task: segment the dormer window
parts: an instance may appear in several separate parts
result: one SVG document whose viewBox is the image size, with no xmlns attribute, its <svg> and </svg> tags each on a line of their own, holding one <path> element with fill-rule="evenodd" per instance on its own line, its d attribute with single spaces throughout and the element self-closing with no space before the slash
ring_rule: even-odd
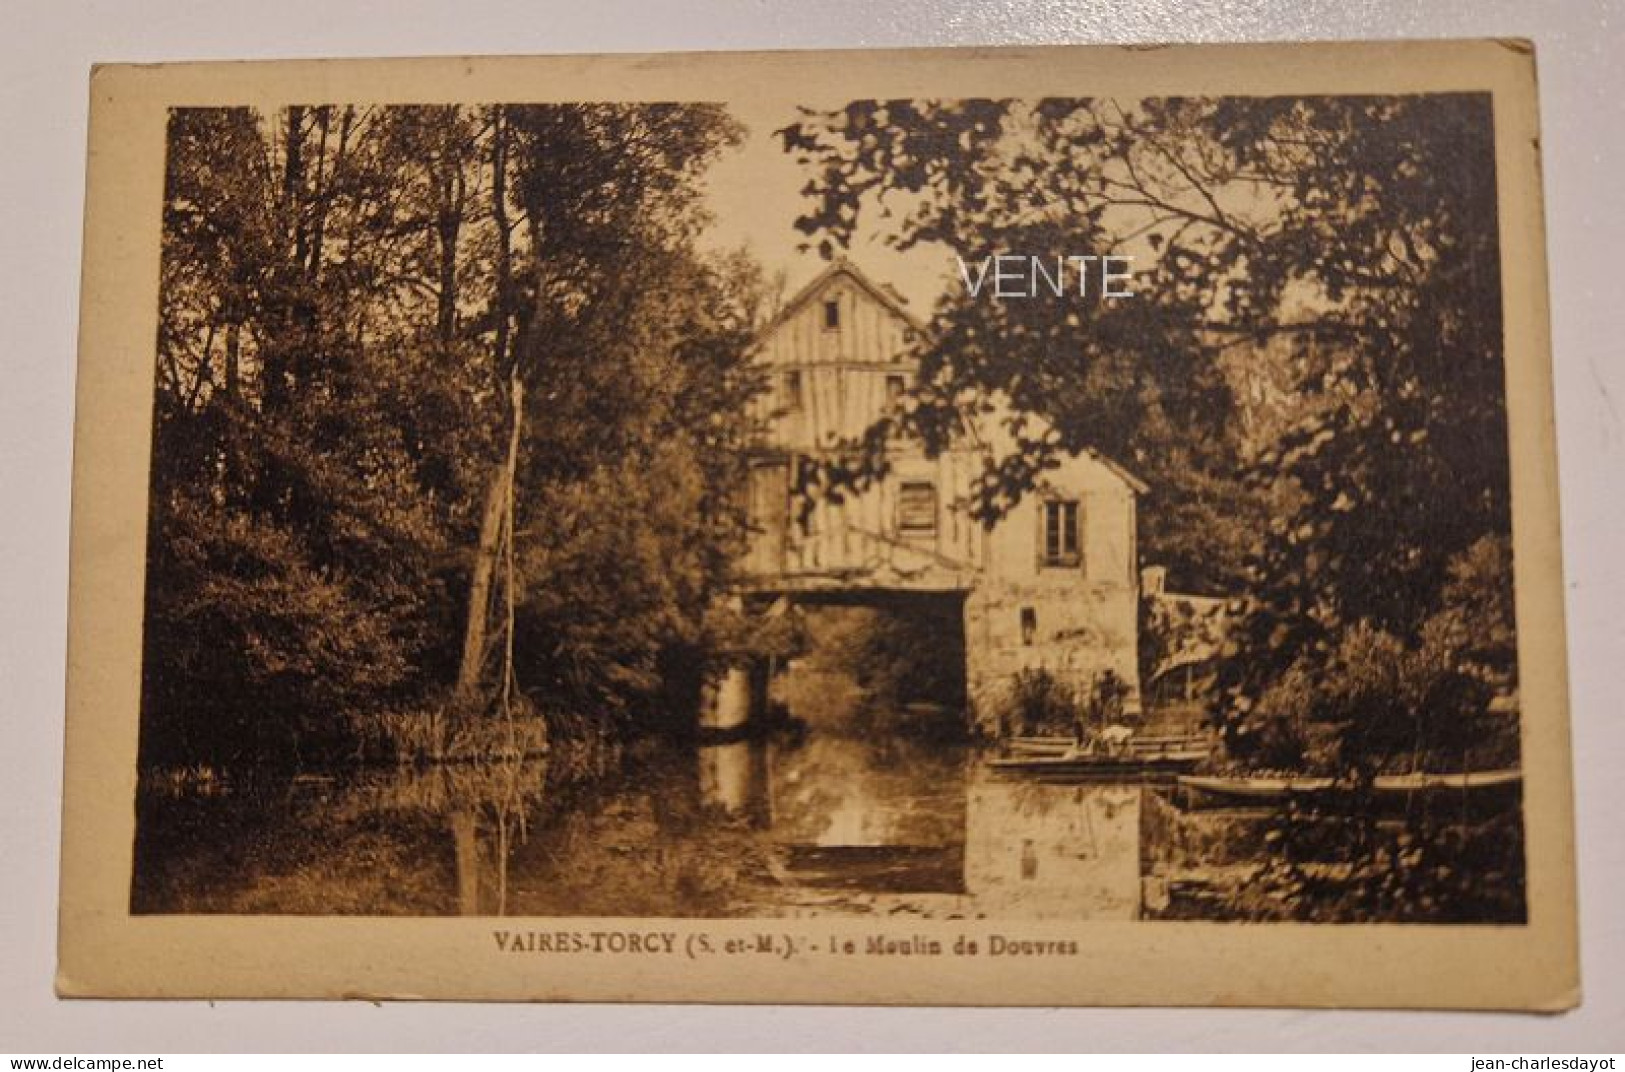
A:
<svg viewBox="0 0 1625 1072">
<path fill-rule="evenodd" d="M 825 330 L 840 330 L 840 302 L 836 299 L 830 299 L 823 302 L 823 325 Z"/>
</svg>

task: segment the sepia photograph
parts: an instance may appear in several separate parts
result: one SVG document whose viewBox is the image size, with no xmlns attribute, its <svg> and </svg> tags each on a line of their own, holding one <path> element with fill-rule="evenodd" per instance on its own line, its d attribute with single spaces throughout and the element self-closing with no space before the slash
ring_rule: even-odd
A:
<svg viewBox="0 0 1625 1072">
<path fill-rule="evenodd" d="M 1434 942 L 1514 940 L 1540 911 L 1530 832 L 1542 825 L 1555 927 L 1572 914 L 1565 796 L 1537 825 L 1526 807 L 1526 772 L 1566 794 L 1566 754 L 1531 766 L 1529 719 L 1563 734 L 1561 626 L 1540 619 L 1555 594 L 1555 514 L 1514 526 L 1555 496 L 1546 426 L 1525 417 L 1529 460 L 1517 463 L 1509 405 L 1550 406 L 1544 350 L 1526 350 L 1544 265 L 1525 228 L 1539 201 L 1506 202 L 1507 107 L 1488 80 L 1447 85 L 1194 93 L 1088 78 L 923 83 L 927 91 L 779 76 L 757 93 L 748 72 L 795 62 L 759 55 L 728 94 L 666 82 L 576 98 L 563 72 L 538 94 L 411 98 L 411 80 L 373 96 L 212 81 L 208 93 L 143 99 L 150 204 L 130 203 L 152 267 L 118 358 L 145 386 L 134 556 L 127 762 L 128 865 L 98 895 L 133 927 L 149 920 L 467 918 L 481 958 L 751 958 L 753 974 L 782 961 L 792 996 L 818 958 L 978 960 L 1000 971 L 1073 972 L 1102 924 L 1126 948 L 1189 932 L 1239 946 L 1387 924 Z M 1530 629 L 1557 658 L 1531 669 Z"/>
</svg>

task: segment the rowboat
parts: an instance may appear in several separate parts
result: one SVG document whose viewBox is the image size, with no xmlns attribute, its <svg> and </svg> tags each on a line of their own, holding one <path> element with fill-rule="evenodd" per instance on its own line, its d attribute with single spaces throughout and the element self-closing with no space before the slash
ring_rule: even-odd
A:
<svg viewBox="0 0 1625 1072">
<path fill-rule="evenodd" d="M 1116 755 L 1050 755 L 1003 756 L 988 760 L 988 767 L 1006 772 L 1131 774 L 1160 772 L 1173 773 L 1191 769 L 1209 756 L 1208 750 L 1168 751 L 1154 756 Z"/>
<path fill-rule="evenodd" d="M 1071 737 L 1016 737 L 1005 742 L 1005 754 L 988 760 L 989 767 L 1006 772 L 1069 775 L 1103 775 L 1120 776 L 1188 771 L 1210 756 L 1210 743 L 1202 736 L 1136 738 L 1118 750 L 1081 749 Z"/>
<path fill-rule="evenodd" d="M 1378 775 L 1374 780 L 1375 792 L 1399 794 L 1421 791 L 1457 791 L 1488 790 L 1521 785 L 1522 773 L 1517 769 L 1448 773 L 1431 773 L 1419 772 L 1402 775 Z"/>
<path fill-rule="evenodd" d="M 1334 788 L 1334 780 L 1328 777 L 1236 777 L 1193 775 L 1183 775 L 1177 780 L 1180 788 L 1201 793 L 1247 801 L 1269 802 L 1283 800 L 1294 794 L 1306 795 L 1325 792 Z"/>
<path fill-rule="evenodd" d="M 1135 736 L 1127 740 L 1120 754 L 1137 755 L 1158 755 L 1173 751 L 1209 751 L 1211 739 L 1203 733 L 1158 736 Z M 1003 741 L 1004 748 L 1011 754 L 1057 755 L 1078 751 L 1078 742 L 1072 736 L 1015 736 Z"/>
<path fill-rule="evenodd" d="M 1268 803 L 1282 801 L 1294 796 L 1314 796 L 1337 792 L 1350 788 L 1329 777 L 1212 776 L 1186 774 L 1178 778 L 1178 787 L 1194 794 L 1242 803 Z M 1522 772 L 1517 769 L 1444 773 L 1420 772 L 1398 775 L 1379 775 L 1374 778 L 1371 788 L 1374 795 L 1384 798 L 1398 798 L 1417 793 L 1481 792 L 1512 789 L 1521 786 Z"/>
</svg>

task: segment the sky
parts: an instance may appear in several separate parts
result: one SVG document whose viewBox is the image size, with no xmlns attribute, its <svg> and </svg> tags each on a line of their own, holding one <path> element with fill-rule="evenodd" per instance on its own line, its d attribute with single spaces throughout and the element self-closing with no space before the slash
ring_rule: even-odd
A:
<svg viewBox="0 0 1625 1072">
<path fill-rule="evenodd" d="M 784 150 L 773 132 L 798 119 L 797 103 L 823 111 L 846 106 L 847 98 L 799 101 L 764 93 L 760 99 L 727 102 L 728 111 L 748 129 L 743 145 L 727 151 L 712 165 L 704 180 L 708 204 L 715 220 L 701 240 L 702 246 L 724 252 L 746 246 L 770 275 L 782 269 L 787 277 L 786 301 L 827 266 L 815 251 L 797 253 L 797 245 L 808 237 L 794 228 L 794 220 L 811 203 L 800 192 L 812 174 Z M 845 253 L 874 283 L 890 284 L 902 293 L 911 312 L 928 320 L 939 296 L 950 288 L 962 288 L 959 263 L 947 246 L 923 244 L 903 254 L 884 246 L 872 205 L 866 202 L 852 246 Z M 1119 248 L 1143 266 L 1155 258 L 1154 250 L 1131 217 L 1122 231 L 1134 235 Z M 1086 251 L 1068 248 L 1014 251 L 1050 258 Z"/>
<path fill-rule="evenodd" d="M 746 246 L 770 274 L 782 269 L 787 274 L 787 300 L 827 266 L 815 250 L 799 254 L 795 247 L 807 237 L 792 226 L 807 202 L 799 192 L 810 176 L 781 146 L 773 131 L 797 120 L 796 102 L 767 96 L 760 100 L 729 102 L 728 109 L 747 129 L 745 144 L 721 157 L 707 173 L 707 200 L 716 220 L 701 242 L 710 249 L 727 250 Z M 891 283 L 906 297 L 909 309 L 922 318 L 928 316 L 937 298 L 956 277 L 957 267 L 951 256 L 940 249 L 917 248 L 904 255 L 883 246 L 873 228 L 862 225 L 847 256 L 876 283 Z M 812 107 L 832 108 L 846 105 L 844 100 L 800 102 Z"/>
</svg>

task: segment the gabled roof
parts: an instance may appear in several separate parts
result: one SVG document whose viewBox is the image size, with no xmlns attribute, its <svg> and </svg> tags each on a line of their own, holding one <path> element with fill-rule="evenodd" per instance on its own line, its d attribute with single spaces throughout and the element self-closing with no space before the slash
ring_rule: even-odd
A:
<svg viewBox="0 0 1625 1072">
<path fill-rule="evenodd" d="M 766 336 L 801 310 L 831 281 L 838 276 L 844 275 L 858 287 L 917 332 L 925 332 L 925 324 L 907 308 L 892 289 L 874 282 L 851 261 L 843 256 L 832 262 L 782 307 L 779 311 L 761 330 L 760 336 Z"/>
<path fill-rule="evenodd" d="M 1074 450 L 1059 447 L 1057 458 L 1077 461 L 1086 459 L 1100 466 L 1130 489 L 1135 495 L 1145 495 L 1150 487 L 1118 462 L 1094 449 L 1086 447 Z M 1034 488 L 1056 490 L 1057 485 L 1049 480 L 1046 474 L 1039 473 Z M 977 444 L 986 447 L 985 443 Z"/>
<path fill-rule="evenodd" d="M 1119 463 L 1107 456 L 1093 449 L 1086 449 L 1081 453 L 1090 457 L 1116 475 L 1138 494 L 1144 495 L 1150 489 L 1147 484 Z"/>
<path fill-rule="evenodd" d="M 843 256 L 833 261 L 811 281 L 801 288 L 758 333 L 758 340 L 764 338 L 799 312 L 834 278 L 844 275 L 862 290 L 922 335 L 928 330 L 923 322 L 905 306 L 893 288 L 876 283 L 847 258 Z M 1149 490 L 1148 485 L 1119 463 L 1092 448 L 1077 453 L 1091 458 L 1109 470 L 1138 494 L 1143 495 Z M 978 445 L 984 445 L 973 421 L 966 420 L 962 414 L 963 432 Z"/>
</svg>

